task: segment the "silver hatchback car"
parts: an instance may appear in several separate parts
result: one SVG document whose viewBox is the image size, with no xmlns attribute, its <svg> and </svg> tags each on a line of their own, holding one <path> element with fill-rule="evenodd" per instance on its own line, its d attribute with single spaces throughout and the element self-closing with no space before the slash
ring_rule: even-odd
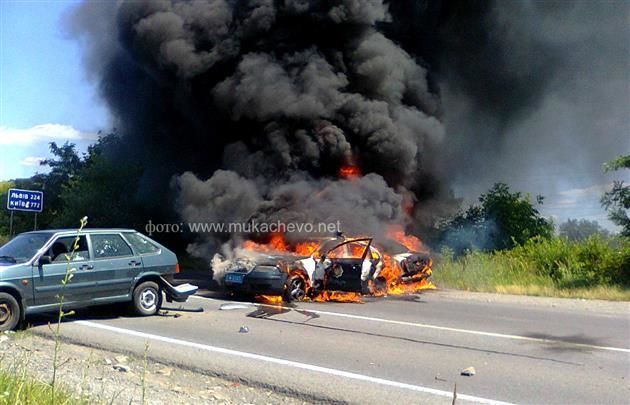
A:
<svg viewBox="0 0 630 405">
<path fill-rule="evenodd" d="M 174 287 L 167 279 L 179 271 L 178 259 L 173 252 L 137 231 L 129 229 L 84 229 L 79 233 L 75 230 L 53 230 L 28 232 L 20 234 L 0 248 L 0 331 L 15 329 L 27 315 L 56 310 L 59 305 L 59 296 L 64 296 L 64 308 L 75 308 L 114 303 L 130 303 L 137 315 L 154 315 L 160 308 L 165 294 L 167 301 L 183 302 L 198 289 L 189 283 Z M 69 269 L 73 275 L 71 281 L 64 286 L 62 282 Z"/>
</svg>

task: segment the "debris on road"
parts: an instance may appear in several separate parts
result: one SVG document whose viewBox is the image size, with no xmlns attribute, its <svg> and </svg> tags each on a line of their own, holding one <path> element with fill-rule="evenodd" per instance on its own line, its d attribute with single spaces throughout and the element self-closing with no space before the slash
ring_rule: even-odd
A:
<svg viewBox="0 0 630 405">
<path fill-rule="evenodd" d="M 162 310 L 158 312 L 158 315 L 166 317 L 178 318 L 182 316 L 180 313 L 177 313 L 171 314 L 169 310 Z"/>
<path fill-rule="evenodd" d="M 241 326 L 239 330 L 239 333 L 247 333 L 249 332 L 249 328 L 246 326 Z"/>
<path fill-rule="evenodd" d="M 113 366 L 113 369 L 117 371 L 123 372 L 127 372 L 129 371 L 129 367 L 125 365 L 121 364 L 117 364 Z"/>
<path fill-rule="evenodd" d="M 466 376 L 473 376 L 477 373 L 476 372 L 475 368 L 471 366 L 466 368 L 461 371 L 461 375 Z"/>
<path fill-rule="evenodd" d="M 222 304 L 219 308 L 219 310 L 227 310 L 244 309 L 248 309 L 252 306 L 245 304 L 238 304 L 232 303 L 228 303 L 226 304 Z"/>
</svg>

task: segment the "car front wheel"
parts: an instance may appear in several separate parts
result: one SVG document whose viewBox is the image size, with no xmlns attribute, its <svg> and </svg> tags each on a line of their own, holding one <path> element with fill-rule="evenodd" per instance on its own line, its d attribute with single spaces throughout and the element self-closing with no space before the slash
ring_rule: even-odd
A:
<svg viewBox="0 0 630 405">
<path fill-rule="evenodd" d="M 286 283 L 285 299 L 287 302 L 296 301 L 302 301 L 306 299 L 307 288 L 305 279 L 298 275 L 294 275 L 289 278 Z"/>
<path fill-rule="evenodd" d="M 138 285 L 135 289 L 133 295 L 133 309 L 136 314 L 142 316 L 146 316 L 155 315 L 161 307 L 162 303 L 162 291 L 158 284 L 152 281 L 147 281 Z"/>
<path fill-rule="evenodd" d="M 8 331 L 14 329 L 18 326 L 20 319 L 20 307 L 17 301 L 11 294 L 5 293 L 0 292 L 0 332 Z"/>
</svg>

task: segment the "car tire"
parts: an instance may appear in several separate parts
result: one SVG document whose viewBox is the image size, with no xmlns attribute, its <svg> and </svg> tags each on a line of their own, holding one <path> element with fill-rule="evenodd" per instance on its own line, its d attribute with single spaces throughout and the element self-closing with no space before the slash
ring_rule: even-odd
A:
<svg viewBox="0 0 630 405">
<path fill-rule="evenodd" d="M 20 322 L 21 316 L 21 309 L 15 297 L 10 294 L 6 293 L 0 292 L 0 332 L 8 331 L 16 329 Z"/>
<path fill-rule="evenodd" d="M 286 283 L 285 294 L 285 301 L 289 302 L 296 301 L 304 301 L 307 297 L 307 285 L 305 280 L 302 276 L 298 275 L 293 275 L 288 278 Z"/>
<path fill-rule="evenodd" d="M 141 316 L 148 316 L 155 315 L 160 310 L 162 303 L 162 292 L 160 286 L 156 283 L 152 281 L 146 281 L 141 283 L 134 289 L 132 305 L 134 313 Z"/>
</svg>

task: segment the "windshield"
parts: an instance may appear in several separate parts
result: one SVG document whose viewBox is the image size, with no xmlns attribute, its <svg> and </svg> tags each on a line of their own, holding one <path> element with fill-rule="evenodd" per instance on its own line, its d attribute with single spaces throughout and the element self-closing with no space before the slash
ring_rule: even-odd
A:
<svg viewBox="0 0 630 405">
<path fill-rule="evenodd" d="M 0 248 L 0 263 L 22 263 L 31 259 L 35 254 L 50 238 L 54 234 L 50 233 L 29 233 L 19 235 Z"/>
</svg>

